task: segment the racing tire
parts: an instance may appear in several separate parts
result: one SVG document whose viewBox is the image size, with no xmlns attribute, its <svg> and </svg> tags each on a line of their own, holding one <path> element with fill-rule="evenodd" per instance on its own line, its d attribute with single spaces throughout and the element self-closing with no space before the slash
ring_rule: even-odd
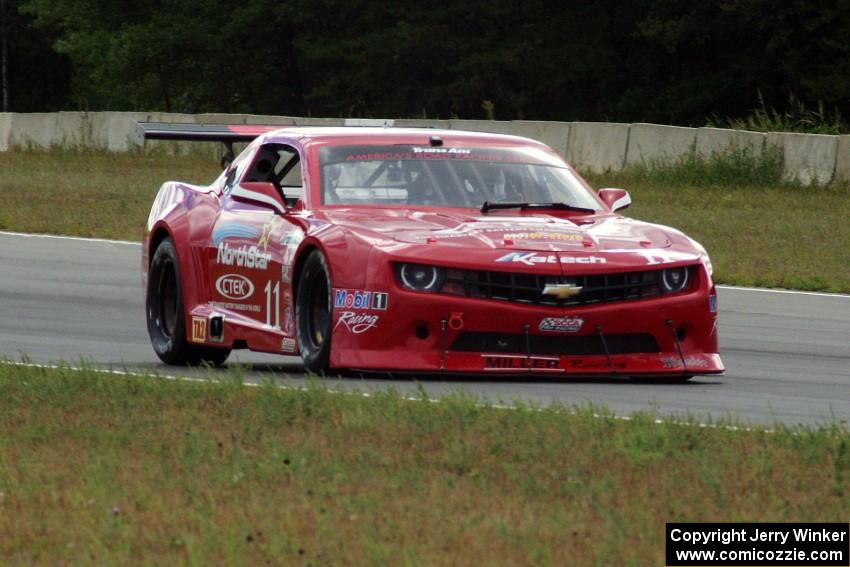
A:
<svg viewBox="0 0 850 567">
<path fill-rule="evenodd" d="M 328 267 L 324 256 L 319 250 L 313 250 L 306 260 L 298 278 L 295 303 L 296 333 L 300 352 L 305 368 L 313 373 L 322 373 L 329 369 L 331 347 L 332 299 L 331 301 L 332 287 Z"/>
<path fill-rule="evenodd" d="M 204 364 L 219 366 L 224 364 L 232 349 L 193 345 L 187 340 L 186 323 L 182 292 L 182 282 L 175 248 L 170 238 L 166 238 L 159 245 L 153 255 L 150 264 L 146 297 L 146 312 L 147 324 L 152 346 L 159 359 L 168 365 L 193 366 Z"/>
</svg>

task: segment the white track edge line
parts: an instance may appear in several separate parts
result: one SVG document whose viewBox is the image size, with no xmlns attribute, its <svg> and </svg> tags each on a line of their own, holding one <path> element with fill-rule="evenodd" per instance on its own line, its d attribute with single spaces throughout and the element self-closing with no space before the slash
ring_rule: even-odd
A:
<svg viewBox="0 0 850 567">
<path fill-rule="evenodd" d="M 41 238 L 65 240 L 88 242 L 97 242 L 137 246 L 141 246 L 140 242 L 117 240 L 98 238 L 80 237 L 34 233 L 25 233 L 0 230 L 0 235 L 7 236 L 14 236 L 28 238 Z M 717 288 L 722 289 L 746 291 L 785 294 L 790 294 L 831 297 L 850 299 L 850 295 L 837 293 L 818 292 L 764 288 L 758 288 L 742 286 L 721 285 L 717 285 Z"/>
<path fill-rule="evenodd" d="M 89 371 L 105 374 L 146 378 L 161 378 L 169 380 L 205 383 L 212 380 L 182 375 L 159 374 L 154 372 L 149 373 L 109 369 L 93 367 L 79 367 L 71 365 L 66 365 L 31 363 L 0 359 L 2 365 L 55 370 L 66 369 L 78 372 Z M 653 424 L 660 425 L 667 424 L 697 427 L 703 429 L 718 429 L 732 431 L 752 432 L 757 431 L 771 433 L 775 431 L 767 426 L 763 428 L 746 426 L 722 425 L 700 422 L 685 422 L 671 419 L 653 418 Z M 592 417 L 599 419 L 612 419 L 620 421 L 634 421 L 633 415 L 601 414 L 593 412 Z M 338 395 L 359 395 L 365 398 L 372 398 L 372 392 L 338 390 L 328 387 L 327 392 Z M 401 399 L 408 401 L 425 401 L 435 404 L 443 403 L 440 398 L 409 396 L 401 395 Z M 478 406 L 504 410 L 517 410 L 515 406 L 500 404 L 478 402 Z M 276 384 L 275 387 L 286 390 L 307 391 L 308 387 L 288 384 Z M 242 382 L 243 386 L 258 387 L 259 383 Z M 546 407 L 536 408 L 536 411 L 544 411 Z"/>
<path fill-rule="evenodd" d="M 60 235 L 56 235 L 37 233 L 25 233 L 9 231 L 4 231 L 0 230 L 0 235 L 7 236 L 12 236 L 28 238 L 39 238 L 65 240 L 89 242 L 95 242 L 117 244 L 126 245 L 141 246 L 140 242 L 129 241 L 98 238 L 80 237 Z"/>
<path fill-rule="evenodd" d="M 763 288 L 758 288 L 742 286 L 718 285 L 716 287 L 720 289 L 725 289 L 737 291 L 746 291 L 770 293 L 781 294 L 803 295 L 814 296 L 850 299 L 850 295 L 837 293 L 821 292 L 805 291 L 781 289 Z"/>
</svg>

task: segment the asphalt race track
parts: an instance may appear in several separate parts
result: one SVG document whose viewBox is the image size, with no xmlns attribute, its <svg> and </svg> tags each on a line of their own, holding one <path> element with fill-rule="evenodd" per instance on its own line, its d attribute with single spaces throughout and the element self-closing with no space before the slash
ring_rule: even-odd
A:
<svg viewBox="0 0 850 567">
<path fill-rule="evenodd" d="M 603 404 L 620 415 L 653 408 L 661 415 L 696 416 L 703 420 L 734 416 L 749 424 L 817 424 L 850 418 L 850 296 L 731 288 L 723 288 L 719 291 L 721 352 L 728 371 L 724 377 L 696 378 L 684 385 L 636 384 L 621 379 L 582 381 L 496 381 L 432 378 L 421 381 L 431 397 L 457 389 L 494 401 L 521 399 L 545 404 L 557 399 L 566 404 Z M 139 270 L 140 246 L 131 243 L 0 233 L 0 359 L 20 360 L 24 354 L 37 363 L 90 360 L 101 366 L 176 374 L 188 374 L 188 369 L 170 368 L 160 364 L 148 343 Z M 250 365 L 249 379 L 290 376 L 295 383 L 305 380 L 296 358 L 256 354 L 240 350 L 229 360 Z M 403 392 L 414 392 L 418 387 L 416 380 L 381 377 L 333 379 L 332 386 L 365 390 L 393 385 Z"/>
</svg>

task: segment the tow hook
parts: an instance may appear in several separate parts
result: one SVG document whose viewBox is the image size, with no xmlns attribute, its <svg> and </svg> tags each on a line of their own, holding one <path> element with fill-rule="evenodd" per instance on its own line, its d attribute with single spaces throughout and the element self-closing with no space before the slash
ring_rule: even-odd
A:
<svg viewBox="0 0 850 567">
<path fill-rule="evenodd" d="M 450 317 L 448 321 L 448 326 L 451 330 L 456 331 L 460 331 L 464 327 L 463 314 L 462 312 L 451 312 Z"/>
</svg>

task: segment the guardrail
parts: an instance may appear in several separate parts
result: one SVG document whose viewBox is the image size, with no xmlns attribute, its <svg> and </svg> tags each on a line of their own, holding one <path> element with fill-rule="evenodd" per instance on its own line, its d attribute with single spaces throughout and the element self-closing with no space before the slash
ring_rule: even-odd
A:
<svg viewBox="0 0 850 567">
<path fill-rule="evenodd" d="M 619 123 L 518 121 L 398 119 L 393 120 L 347 119 L 231 114 L 183 114 L 148 112 L 59 112 L 55 113 L 0 113 L 0 151 L 18 148 L 84 148 L 123 152 L 150 145 L 154 147 L 165 142 L 144 142 L 135 122 L 217 123 L 236 124 L 310 125 L 340 126 L 347 125 L 393 125 L 399 127 L 434 127 L 518 135 L 544 141 L 580 170 L 594 172 L 615 171 L 631 165 L 672 162 L 694 151 L 703 156 L 747 146 L 756 155 L 770 145 L 781 148 L 784 159 L 783 177 L 808 185 L 814 183 L 825 184 L 836 178 L 850 180 L 850 136 L 821 135 L 793 133 L 765 133 L 709 128 L 694 128 L 638 123 Z"/>
</svg>

